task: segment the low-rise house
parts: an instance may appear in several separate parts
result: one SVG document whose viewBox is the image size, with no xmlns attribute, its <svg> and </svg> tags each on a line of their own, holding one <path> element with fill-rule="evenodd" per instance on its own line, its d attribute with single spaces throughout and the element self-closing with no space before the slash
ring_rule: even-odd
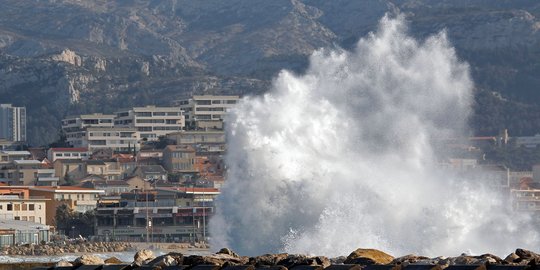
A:
<svg viewBox="0 0 540 270">
<path fill-rule="evenodd" d="M 54 187 L 30 187 L 30 196 L 36 196 L 48 199 L 46 202 L 46 225 L 55 225 L 54 221 L 57 207 L 61 205 L 66 205 L 74 211 L 83 213 L 95 209 L 96 207 L 99 196 L 106 193 L 102 190 L 93 189 L 74 186 L 58 186 Z"/>
<path fill-rule="evenodd" d="M 196 172 L 195 165 L 195 149 L 188 145 L 168 145 L 163 151 L 163 163 L 165 168 L 171 173 L 192 173 Z"/>
<path fill-rule="evenodd" d="M 1 151 L 0 152 L 0 163 L 6 164 L 10 163 L 15 160 L 26 160 L 31 159 L 31 153 L 28 151 L 17 151 L 3 150 Z"/>
<path fill-rule="evenodd" d="M 85 162 L 79 159 L 75 160 L 67 159 L 59 159 L 54 162 L 53 167 L 54 165 L 55 174 L 59 179 L 60 183 L 64 183 L 69 182 L 70 184 L 74 184 L 87 175 Z"/>
<path fill-rule="evenodd" d="M 130 186 L 126 181 L 120 180 L 87 180 L 81 182 L 81 187 L 97 189 L 105 191 L 104 195 L 108 196 L 113 195 L 118 195 L 122 193 L 130 192 L 132 190 Z"/>
<path fill-rule="evenodd" d="M 85 160 L 89 158 L 91 154 L 91 152 L 87 149 L 89 148 L 80 147 L 78 148 L 50 148 L 47 152 L 47 158 L 52 162 L 53 162 L 58 159 L 78 159 Z"/>
<path fill-rule="evenodd" d="M 59 180 L 55 175 L 55 171 L 46 167 L 45 168 L 43 163 L 37 160 L 14 160 L 11 164 L 7 165 L 0 166 L 0 178 L 4 182 L 10 183 L 12 185 L 23 185 L 27 186 L 36 185 L 57 185 Z"/>
<path fill-rule="evenodd" d="M 114 151 L 112 149 L 108 148 L 102 148 L 94 150 L 91 156 L 92 159 L 97 160 L 107 160 L 112 159 L 114 155 Z"/>
<path fill-rule="evenodd" d="M 130 175 L 131 176 L 138 176 L 144 180 L 147 181 L 167 181 L 168 179 L 168 172 L 160 165 L 138 165 Z"/>
<path fill-rule="evenodd" d="M 146 181 L 142 178 L 139 176 L 133 176 L 125 179 L 124 180 L 129 186 L 130 190 L 149 190 L 153 189 L 153 185 L 152 187 L 153 182 L 151 181 Z"/>
<path fill-rule="evenodd" d="M 0 223 L 0 247 L 10 246 L 14 245 L 31 244 L 39 244 L 43 242 L 50 242 L 50 227 L 42 224 L 28 221 L 16 220 L 2 220 Z"/>
</svg>

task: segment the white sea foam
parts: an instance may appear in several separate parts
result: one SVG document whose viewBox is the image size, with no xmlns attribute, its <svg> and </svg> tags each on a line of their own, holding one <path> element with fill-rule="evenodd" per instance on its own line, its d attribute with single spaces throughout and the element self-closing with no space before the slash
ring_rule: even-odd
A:
<svg viewBox="0 0 540 270">
<path fill-rule="evenodd" d="M 271 90 L 262 97 L 245 97 L 230 117 L 227 131 L 229 146 L 226 161 L 229 168 L 227 182 L 217 202 L 218 212 L 211 222 L 212 244 L 216 249 L 227 245 L 243 254 L 257 254 L 280 251 L 317 254 L 332 256 L 345 255 L 359 247 L 379 248 L 395 255 L 418 253 L 426 255 L 458 255 L 463 252 L 507 254 L 517 247 L 539 249 L 539 237 L 526 216 L 510 215 L 496 193 L 480 187 L 477 183 L 443 173 L 438 167 L 433 142 L 441 138 L 459 137 L 467 132 L 466 124 L 471 110 L 473 85 L 467 64 L 459 61 L 444 32 L 434 35 L 421 42 L 407 35 L 407 28 L 403 17 L 394 18 L 384 17 L 377 31 L 360 40 L 352 52 L 337 49 L 316 51 L 311 57 L 309 69 L 301 76 L 283 70 L 274 82 Z"/>
</svg>

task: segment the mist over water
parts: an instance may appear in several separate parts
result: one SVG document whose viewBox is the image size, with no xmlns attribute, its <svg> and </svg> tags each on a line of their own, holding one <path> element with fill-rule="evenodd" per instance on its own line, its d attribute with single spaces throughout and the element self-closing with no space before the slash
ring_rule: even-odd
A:
<svg viewBox="0 0 540 270">
<path fill-rule="evenodd" d="M 360 40 L 352 52 L 337 49 L 316 51 L 311 57 L 309 69 L 301 76 L 282 70 L 267 95 L 259 97 L 246 97 L 232 114 L 228 123 L 228 153 L 226 160 L 229 169 L 227 182 L 217 202 L 218 211 L 210 225 L 213 248 L 230 247 L 244 255 L 253 255 L 273 252 L 306 253 L 331 256 L 347 255 L 358 247 L 381 249 L 395 255 L 418 253 L 429 256 L 458 255 L 463 252 L 482 253 L 490 252 L 503 256 L 518 247 L 539 249 L 539 237 L 527 217 L 508 213 L 507 206 L 496 193 L 480 186 L 475 181 L 460 179 L 440 170 L 434 144 L 438 139 L 462 137 L 467 131 L 467 120 L 471 110 L 473 85 L 467 64 L 458 59 L 444 32 L 434 35 L 421 42 L 407 35 L 407 28 L 402 17 L 393 18 L 383 17 L 377 31 Z"/>
</svg>

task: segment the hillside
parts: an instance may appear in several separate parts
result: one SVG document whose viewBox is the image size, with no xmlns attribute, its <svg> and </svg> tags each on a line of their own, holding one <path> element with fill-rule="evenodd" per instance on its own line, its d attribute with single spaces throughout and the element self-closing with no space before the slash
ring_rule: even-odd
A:
<svg viewBox="0 0 540 270">
<path fill-rule="evenodd" d="M 317 48 L 341 46 L 350 49 L 360 37 L 375 29 L 378 21 L 385 13 L 406 15 L 413 35 L 421 39 L 445 29 L 461 58 L 469 62 L 477 88 L 475 114 L 471 120 L 476 134 L 491 134 L 505 127 L 510 129 L 511 135 L 533 134 L 540 131 L 540 93 L 537 89 L 540 79 L 540 21 L 540 3 L 534 0 L 473 0 L 378 0 L 364 1 L 284 0 L 266 1 L 262 0 L 200 1 L 172 0 L 130 1 L 80 0 L 4 0 L 0 6 L 0 101 L 27 106 L 30 143 L 38 146 L 56 139 L 60 119 L 68 114 L 99 111 L 111 112 L 120 107 L 147 104 L 170 105 L 178 98 L 195 93 L 257 94 L 264 92 L 277 72 L 284 68 L 300 72 L 306 67 L 308 55 Z"/>
</svg>

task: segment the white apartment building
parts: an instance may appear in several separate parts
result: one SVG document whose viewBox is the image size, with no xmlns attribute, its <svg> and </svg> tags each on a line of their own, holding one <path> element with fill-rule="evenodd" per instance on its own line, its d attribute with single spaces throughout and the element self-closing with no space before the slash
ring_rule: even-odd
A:
<svg viewBox="0 0 540 270">
<path fill-rule="evenodd" d="M 225 116 L 228 110 L 235 106 L 239 99 L 239 96 L 224 96 L 204 95 L 201 95 L 186 99 L 178 101 L 180 107 L 184 112 L 186 125 L 192 129 L 209 128 L 222 129 Z"/>
<path fill-rule="evenodd" d="M 85 160 L 89 158 L 91 156 L 92 152 L 88 150 L 89 149 L 84 147 L 81 147 L 77 148 L 52 148 L 48 149 L 47 153 L 47 157 L 50 162 L 53 162 L 58 159 L 80 159 Z"/>
<path fill-rule="evenodd" d="M 114 123 L 116 127 L 135 128 L 140 134 L 140 139 L 151 141 L 156 141 L 160 136 L 164 136 L 172 132 L 177 132 L 183 129 L 185 123 L 184 116 L 180 108 L 176 107 L 166 107 L 147 106 L 143 107 L 136 107 L 116 112 L 116 117 Z"/>
<path fill-rule="evenodd" d="M 111 127 L 87 127 L 83 139 L 83 147 L 87 147 L 91 151 L 104 148 L 109 149 L 113 149 L 114 151 L 125 152 L 129 152 L 134 148 L 139 151 L 140 147 L 140 141 L 139 132 L 133 128 Z"/>
<path fill-rule="evenodd" d="M 26 111 L 25 107 L 14 107 L 10 104 L 0 104 L 0 139 L 4 139 L 9 141 L 18 142 L 22 142 L 26 141 L 27 134 L 26 133 Z"/>
<path fill-rule="evenodd" d="M 112 128 L 114 123 L 114 115 L 110 115 L 98 113 L 94 114 L 88 114 L 68 117 L 62 120 L 62 129 L 66 137 L 66 141 L 73 147 L 86 147 L 87 142 L 85 142 L 83 138 L 86 137 L 86 127 L 93 127 Z"/>
</svg>

